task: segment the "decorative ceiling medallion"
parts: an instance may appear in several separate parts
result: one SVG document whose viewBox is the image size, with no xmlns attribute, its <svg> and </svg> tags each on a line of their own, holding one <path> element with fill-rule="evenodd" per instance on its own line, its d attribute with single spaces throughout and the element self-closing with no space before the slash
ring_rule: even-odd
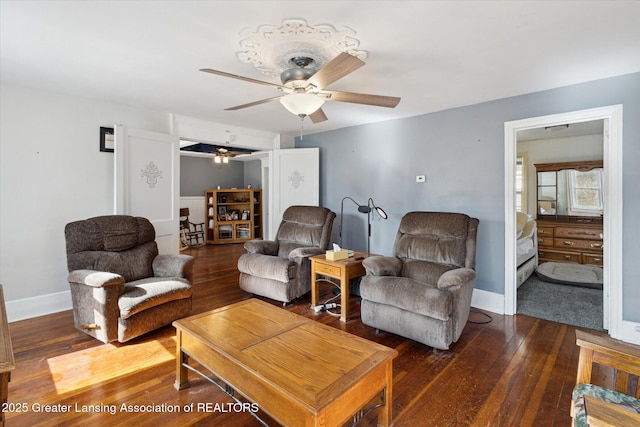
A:
<svg viewBox="0 0 640 427">
<path fill-rule="evenodd" d="M 353 37 L 356 32 L 346 26 L 339 30 L 328 24 L 309 25 L 304 19 L 288 19 L 282 21 L 281 26 L 269 25 L 260 25 L 255 31 L 247 28 L 240 33 L 243 38 L 240 42 L 241 47 L 246 50 L 236 52 L 237 56 L 241 61 L 251 64 L 265 75 L 278 76 L 283 71 L 297 66 L 289 60 L 296 57 L 307 57 L 313 60 L 310 68 L 319 69 L 342 52 L 346 52 L 362 60 L 367 59 L 367 51 L 357 50 L 361 41 Z"/>
</svg>

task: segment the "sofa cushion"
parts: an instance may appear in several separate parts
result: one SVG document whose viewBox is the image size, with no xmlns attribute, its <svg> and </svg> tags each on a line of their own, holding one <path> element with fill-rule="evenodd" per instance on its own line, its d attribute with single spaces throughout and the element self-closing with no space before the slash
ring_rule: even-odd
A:
<svg viewBox="0 0 640 427">
<path fill-rule="evenodd" d="M 404 259 L 402 265 L 402 270 L 400 275 L 403 277 L 407 277 L 420 282 L 437 283 L 441 275 L 456 268 L 455 266 L 421 260 L 411 259 Z"/>
<path fill-rule="evenodd" d="M 628 395 L 596 385 L 590 384 L 579 384 L 573 388 L 572 399 L 574 403 L 574 426 L 581 427 L 588 427 L 587 416 L 585 409 L 585 403 L 584 396 L 588 395 L 610 403 L 614 403 L 627 410 L 640 414 L 640 400 Z"/>
<path fill-rule="evenodd" d="M 126 319 L 136 314 L 153 307 L 158 306 L 171 301 L 188 298 L 192 297 L 192 288 L 187 279 L 175 278 L 146 278 L 125 284 L 123 292 L 118 301 L 121 319 Z"/>
<path fill-rule="evenodd" d="M 291 250 L 301 247 L 319 247 L 323 249 L 327 246 L 329 236 L 331 231 L 331 227 L 326 227 L 328 219 L 332 221 L 335 214 L 326 208 L 311 206 L 291 206 L 285 210 L 277 234 L 276 239 L 280 244 L 278 256 L 287 258 Z"/>
<path fill-rule="evenodd" d="M 439 290 L 435 285 L 417 281 L 409 278 L 376 276 L 365 276 L 362 280 L 360 288 L 361 295 L 363 299 L 387 305 L 392 305 L 399 308 L 443 321 L 447 321 L 452 313 L 453 307 L 453 296 L 450 292 Z"/>
<path fill-rule="evenodd" d="M 73 222 L 66 225 L 65 229 L 67 253 L 75 253 L 85 251 L 123 251 L 141 244 L 154 241 L 155 237 L 155 230 L 150 222 L 146 218 L 121 215 L 102 216 Z"/>
<path fill-rule="evenodd" d="M 155 241 L 143 244 L 132 249 L 118 252 L 96 251 L 86 251 L 67 255 L 67 260 L 70 271 L 86 269 L 114 273 L 123 276 L 126 282 L 134 281 L 144 278 L 153 276 L 152 262 L 159 252 Z"/>
<path fill-rule="evenodd" d="M 430 213 L 426 215 L 421 212 L 410 212 L 403 217 L 399 228 L 394 247 L 394 255 L 404 260 L 409 259 L 423 261 L 434 264 L 461 267 L 466 267 L 467 239 L 471 217 L 463 214 L 449 213 Z M 414 277 L 409 272 L 406 277 Z"/>
<path fill-rule="evenodd" d="M 242 273 L 262 278 L 274 280 L 281 282 L 288 282 L 295 277 L 296 267 L 296 263 L 285 258 L 259 254 L 254 254 L 248 253 L 241 256 L 238 261 L 238 270 Z"/>
<path fill-rule="evenodd" d="M 122 215 L 96 217 L 67 224 L 65 230 L 67 257 L 67 266 L 69 271 L 80 270 L 92 270 L 103 271 L 118 274 L 124 277 L 127 282 L 153 276 L 152 261 L 159 254 L 155 240 L 155 230 L 152 224 L 145 218 Z"/>
</svg>

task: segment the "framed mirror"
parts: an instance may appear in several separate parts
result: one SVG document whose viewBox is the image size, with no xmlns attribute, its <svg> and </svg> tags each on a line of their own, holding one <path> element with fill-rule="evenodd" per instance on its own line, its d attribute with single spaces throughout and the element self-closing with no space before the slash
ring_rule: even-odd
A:
<svg viewBox="0 0 640 427">
<path fill-rule="evenodd" d="M 602 222 L 603 208 L 603 161 L 591 161 L 552 163 L 535 164 L 537 181 L 537 218 L 544 219 L 583 222 Z"/>
</svg>

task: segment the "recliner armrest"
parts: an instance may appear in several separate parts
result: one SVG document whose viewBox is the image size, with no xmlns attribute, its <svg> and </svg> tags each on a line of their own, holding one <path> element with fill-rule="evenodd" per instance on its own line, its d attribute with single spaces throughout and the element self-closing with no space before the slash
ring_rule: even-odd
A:
<svg viewBox="0 0 640 427">
<path fill-rule="evenodd" d="M 402 268 L 402 262 L 398 257 L 374 256 L 363 259 L 363 264 L 367 275 L 380 276 L 399 276 Z"/>
<path fill-rule="evenodd" d="M 260 240 L 250 240 L 244 244 L 244 248 L 250 253 L 276 256 L 278 255 L 279 245 L 278 241 Z"/>
<path fill-rule="evenodd" d="M 474 270 L 467 268 L 459 268 L 450 270 L 442 274 L 439 278 L 436 286 L 440 289 L 447 290 L 454 288 L 458 288 L 463 286 L 469 283 L 473 283 L 476 277 L 476 273 Z"/>
<path fill-rule="evenodd" d="M 107 272 L 92 270 L 74 270 L 69 273 L 68 278 L 69 283 L 80 284 L 98 288 L 109 286 L 124 286 L 125 282 L 124 278 L 118 274 Z"/>
<path fill-rule="evenodd" d="M 172 254 L 162 254 L 155 257 L 152 263 L 152 267 L 155 277 L 177 277 L 190 279 L 192 275 L 193 265 L 195 261 L 194 257 L 188 255 Z"/>
<path fill-rule="evenodd" d="M 325 253 L 325 250 L 317 247 L 303 247 L 301 248 L 297 248 L 293 250 L 289 254 L 289 260 L 296 261 L 302 258 L 307 258 L 311 256 L 318 255 Z"/>
</svg>

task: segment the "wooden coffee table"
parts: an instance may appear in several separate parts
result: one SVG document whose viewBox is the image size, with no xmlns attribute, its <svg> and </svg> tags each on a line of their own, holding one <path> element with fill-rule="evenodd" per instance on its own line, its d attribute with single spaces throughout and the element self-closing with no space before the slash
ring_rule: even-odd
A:
<svg viewBox="0 0 640 427">
<path fill-rule="evenodd" d="M 176 388 L 180 390 L 188 386 L 188 359 L 192 358 L 281 424 L 289 426 L 329 426 L 340 425 L 353 417 L 357 418 L 367 411 L 366 404 L 378 409 L 378 425 L 387 426 L 391 424 L 392 380 L 392 361 L 398 355 L 395 350 L 327 326 L 256 299 L 250 299 L 225 307 L 179 320 L 173 323 L 177 331 L 177 369 Z"/>
</svg>

